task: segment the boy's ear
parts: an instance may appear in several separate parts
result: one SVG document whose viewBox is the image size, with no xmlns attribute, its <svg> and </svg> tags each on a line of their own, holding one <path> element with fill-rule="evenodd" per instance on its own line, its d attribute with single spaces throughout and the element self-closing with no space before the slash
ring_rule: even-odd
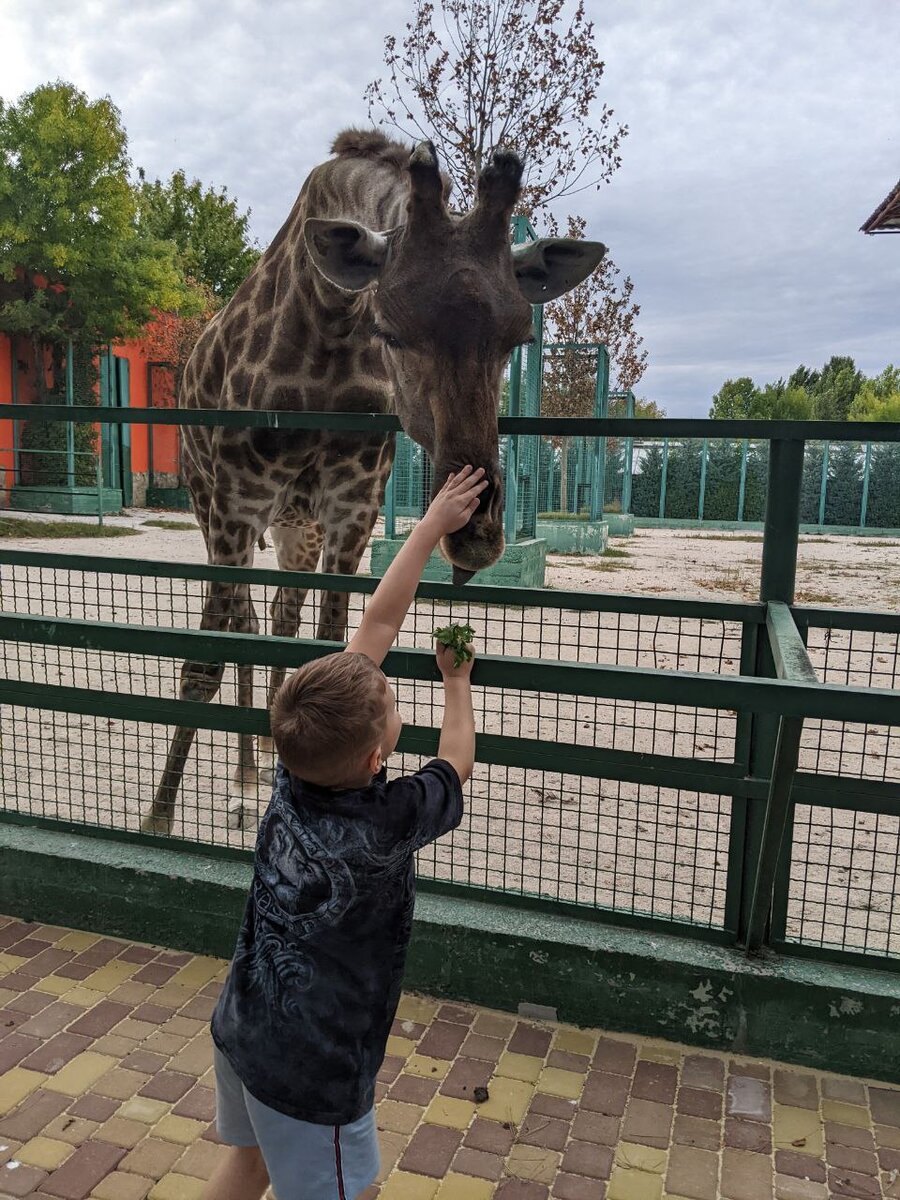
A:
<svg viewBox="0 0 900 1200">
<path fill-rule="evenodd" d="M 377 747 L 371 751 L 367 759 L 367 768 L 373 775 L 377 774 L 383 764 L 383 760 L 381 747 Z"/>
</svg>

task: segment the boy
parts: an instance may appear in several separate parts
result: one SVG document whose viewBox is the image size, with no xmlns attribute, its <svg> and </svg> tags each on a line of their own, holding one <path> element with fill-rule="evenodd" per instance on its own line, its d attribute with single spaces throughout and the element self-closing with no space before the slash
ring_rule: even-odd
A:
<svg viewBox="0 0 900 1200">
<path fill-rule="evenodd" d="M 457 827 L 462 817 L 462 791 L 473 767 L 475 738 L 468 662 L 456 669 L 451 651 L 439 646 L 437 656 L 445 687 L 445 709 L 437 758 L 414 775 L 387 783 L 384 763 L 397 744 L 401 727 L 395 697 L 380 667 L 407 613 L 426 562 L 441 538 L 463 527 L 475 511 L 486 483 L 483 471 L 467 467 L 447 481 L 381 581 L 347 650 L 309 662 L 288 679 L 273 701 L 270 720 L 279 759 L 272 799 L 259 827 L 251 889 L 229 977 L 212 1018 L 219 1136 L 231 1149 L 208 1184 L 206 1200 L 259 1200 L 270 1179 L 276 1200 L 354 1200 L 376 1177 L 379 1164 L 373 1089 L 399 999 L 415 896 L 414 851 Z"/>
</svg>

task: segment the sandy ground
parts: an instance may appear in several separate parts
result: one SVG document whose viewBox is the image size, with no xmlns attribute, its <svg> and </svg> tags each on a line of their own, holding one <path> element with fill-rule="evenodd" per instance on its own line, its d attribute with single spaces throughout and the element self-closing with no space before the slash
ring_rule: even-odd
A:
<svg viewBox="0 0 900 1200">
<path fill-rule="evenodd" d="M 729 798 L 557 773 L 479 764 L 470 788 L 466 821 L 454 835 L 420 855 L 423 874 L 715 925 L 722 922 L 731 807 Z M 137 828 L 162 769 L 170 732 L 166 727 L 29 710 L 2 713 L 2 801 L 7 807 L 80 821 Z M 400 636 L 404 644 L 426 646 L 434 624 L 470 618 L 489 651 L 550 659 L 737 673 L 741 628 L 727 622 L 534 609 L 484 610 L 480 605 L 418 604 Z M 803 806 L 796 815 L 790 912 L 791 935 L 900 954 L 900 820 L 873 814 L 848 814 Z M 481 688 L 474 695 L 479 729 L 535 739 L 726 761 L 734 754 L 734 715 L 688 708 L 618 703 Z M 553 557 L 546 576 L 550 589 L 742 600 L 756 597 L 762 535 L 640 530 L 603 558 Z M 151 625 L 197 627 L 203 594 L 196 583 L 0 567 L 3 609 Z M 896 611 L 900 606 L 900 542 L 839 537 L 802 540 L 798 576 L 798 602 Z M 6 644 L 6 676 L 166 697 L 177 695 L 178 662 L 136 655 L 120 656 Z M 267 799 L 265 784 L 245 790 L 248 818 L 241 831 L 226 828 L 236 739 L 202 731 L 186 768 L 176 834 L 244 847 L 252 845 L 257 807 Z M 108 521 L 139 530 L 132 538 L 2 540 L 0 547 L 162 561 L 204 562 L 200 532 L 147 525 L 147 520 L 185 521 L 184 515 L 137 512 Z M 803 768 L 900 782 L 900 731 L 814 724 L 806 730 Z M 814 634 L 810 654 L 826 678 L 897 687 L 900 659 L 897 636 Z M 440 694 L 429 685 L 399 684 L 400 706 L 409 724 L 440 723 Z M 220 699 L 235 703 L 233 673 L 227 672 Z M 272 598 L 266 589 L 256 589 L 253 599 L 261 616 Z M 313 634 L 314 607 L 306 603 L 301 636 Z M 257 554 L 256 566 L 276 567 L 272 549 Z M 258 671 L 256 703 L 264 702 L 264 680 Z M 351 628 L 361 615 L 357 596 L 351 608 Z M 402 755 L 405 770 L 419 761 Z"/>
</svg>

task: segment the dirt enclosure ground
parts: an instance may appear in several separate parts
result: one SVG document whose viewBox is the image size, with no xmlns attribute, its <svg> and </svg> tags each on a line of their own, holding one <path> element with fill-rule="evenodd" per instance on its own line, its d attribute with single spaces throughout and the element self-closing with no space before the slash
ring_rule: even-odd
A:
<svg viewBox="0 0 900 1200">
<path fill-rule="evenodd" d="M 447 879 L 718 926 L 723 924 L 732 803 L 729 797 L 519 767 L 479 764 L 469 790 L 466 819 L 458 832 L 420 855 L 420 871 Z M 79 822 L 137 828 L 163 767 L 170 730 L 163 726 L 32 710 L 6 710 L 0 719 L 1 802 L 7 807 Z M 403 630 L 402 644 L 426 646 L 436 623 L 470 618 L 485 651 L 549 659 L 737 674 L 741 628 L 736 622 L 545 609 L 501 609 L 419 602 Z M 799 805 L 795 824 L 788 929 L 791 936 L 879 953 L 900 953 L 900 821 L 894 817 Z M 734 755 L 736 723 L 728 712 L 478 688 L 475 697 L 479 729 L 532 739 L 728 762 Z M 757 595 L 762 535 L 652 529 L 613 543 L 605 557 L 551 557 L 546 584 L 555 591 L 589 591 L 728 600 L 751 600 Z M 197 628 L 202 588 L 194 583 L 0 566 L 3 610 L 82 619 Z M 797 603 L 895 611 L 900 610 L 900 541 L 818 536 L 801 539 Z M 6 643 L 6 677 L 174 698 L 180 663 L 145 655 L 115 655 Z M 187 765 L 175 833 L 193 839 L 251 847 L 257 809 L 268 797 L 266 784 L 244 790 L 249 815 L 243 830 L 226 828 L 236 739 L 202 731 Z M 137 512 L 108 522 L 136 530 L 134 537 L 2 539 L 0 548 L 174 562 L 205 562 L 200 533 L 181 515 Z M 816 723 L 805 732 L 802 768 L 895 782 L 900 795 L 900 730 Z M 814 632 L 809 644 L 814 662 L 831 681 L 898 687 L 898 636 Z M 399 698 L 407 723 L 431 727 L 440 721 L 440 692 L 429 684 L 399 684 Z M 313 635 L 314 606 L 307 602 L 300 636 Z M 256 611 L 265 615 L 272 591 L 254 589 Z M 235 703 L 233 673 L 227 672 L 221 699 Z M 276 567 L 272 549 L 257 554 L 256 566 Z M 262 670 L 256 677 L 256 704 L 265 700 Z M 362 613 L 358 595 L 351 603 L 351 628 Z M 397 765 L 409 770 L 420 761 L 407 754 Z"/>
</svg>

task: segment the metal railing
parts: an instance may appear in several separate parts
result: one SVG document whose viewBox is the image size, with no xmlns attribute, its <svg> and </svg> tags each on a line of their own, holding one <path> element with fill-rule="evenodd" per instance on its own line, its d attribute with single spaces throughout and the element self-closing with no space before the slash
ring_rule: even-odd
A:
<svg viewBox="0 0 900 1200">
<path fill-rule="evenodd" d="M 502 432 L 631 437 L 660 424 L 674 436 L 772 437 L 759 602 L 748 604 L 425 583 L 385 667 L 411 720 L 399 749 L 404 770 L 436 751 L 442 699 L 429 639 L 436 623 L 471 620 L 484 647 L 473 674 L 479 758 L 460 830 L 420 854 L 420 873 L 431 887 L 745 946 L 899 966 L 900 956 L 900 615 L 793 607 L 804 439 L 900 441 L 900 426 L 664 421 L 552 421 L 507 417 Z M 203 730 L 183 784 L 178 835 L 165 843 L 208 854 L 249 854 L 254 831 L 225 828 L 224 799 L 234 758 L 230 734 L 267 732 L 264 707 L 238 708 L 230 681 L 211 706 L 174 699 L 181 660 L 291 668 L 335 647 L 315 640 L 309 603 L 298 639 L 193 631 L 209 581 L 245 585 L 259 611 L 281 587 L 350 593 L 352 630 L 377 583 L 374 579 L 0 550 L 0 626 L 5 646 L 0 749 L 2 818 L 139 840 L 140 813 L 153 793 L 173 725 Z M 334 428 L 388 433 L 397 423 L 385 415 L 101 410 L 45 409 L 42 418 L 275 428 Z"/>
</svg>

